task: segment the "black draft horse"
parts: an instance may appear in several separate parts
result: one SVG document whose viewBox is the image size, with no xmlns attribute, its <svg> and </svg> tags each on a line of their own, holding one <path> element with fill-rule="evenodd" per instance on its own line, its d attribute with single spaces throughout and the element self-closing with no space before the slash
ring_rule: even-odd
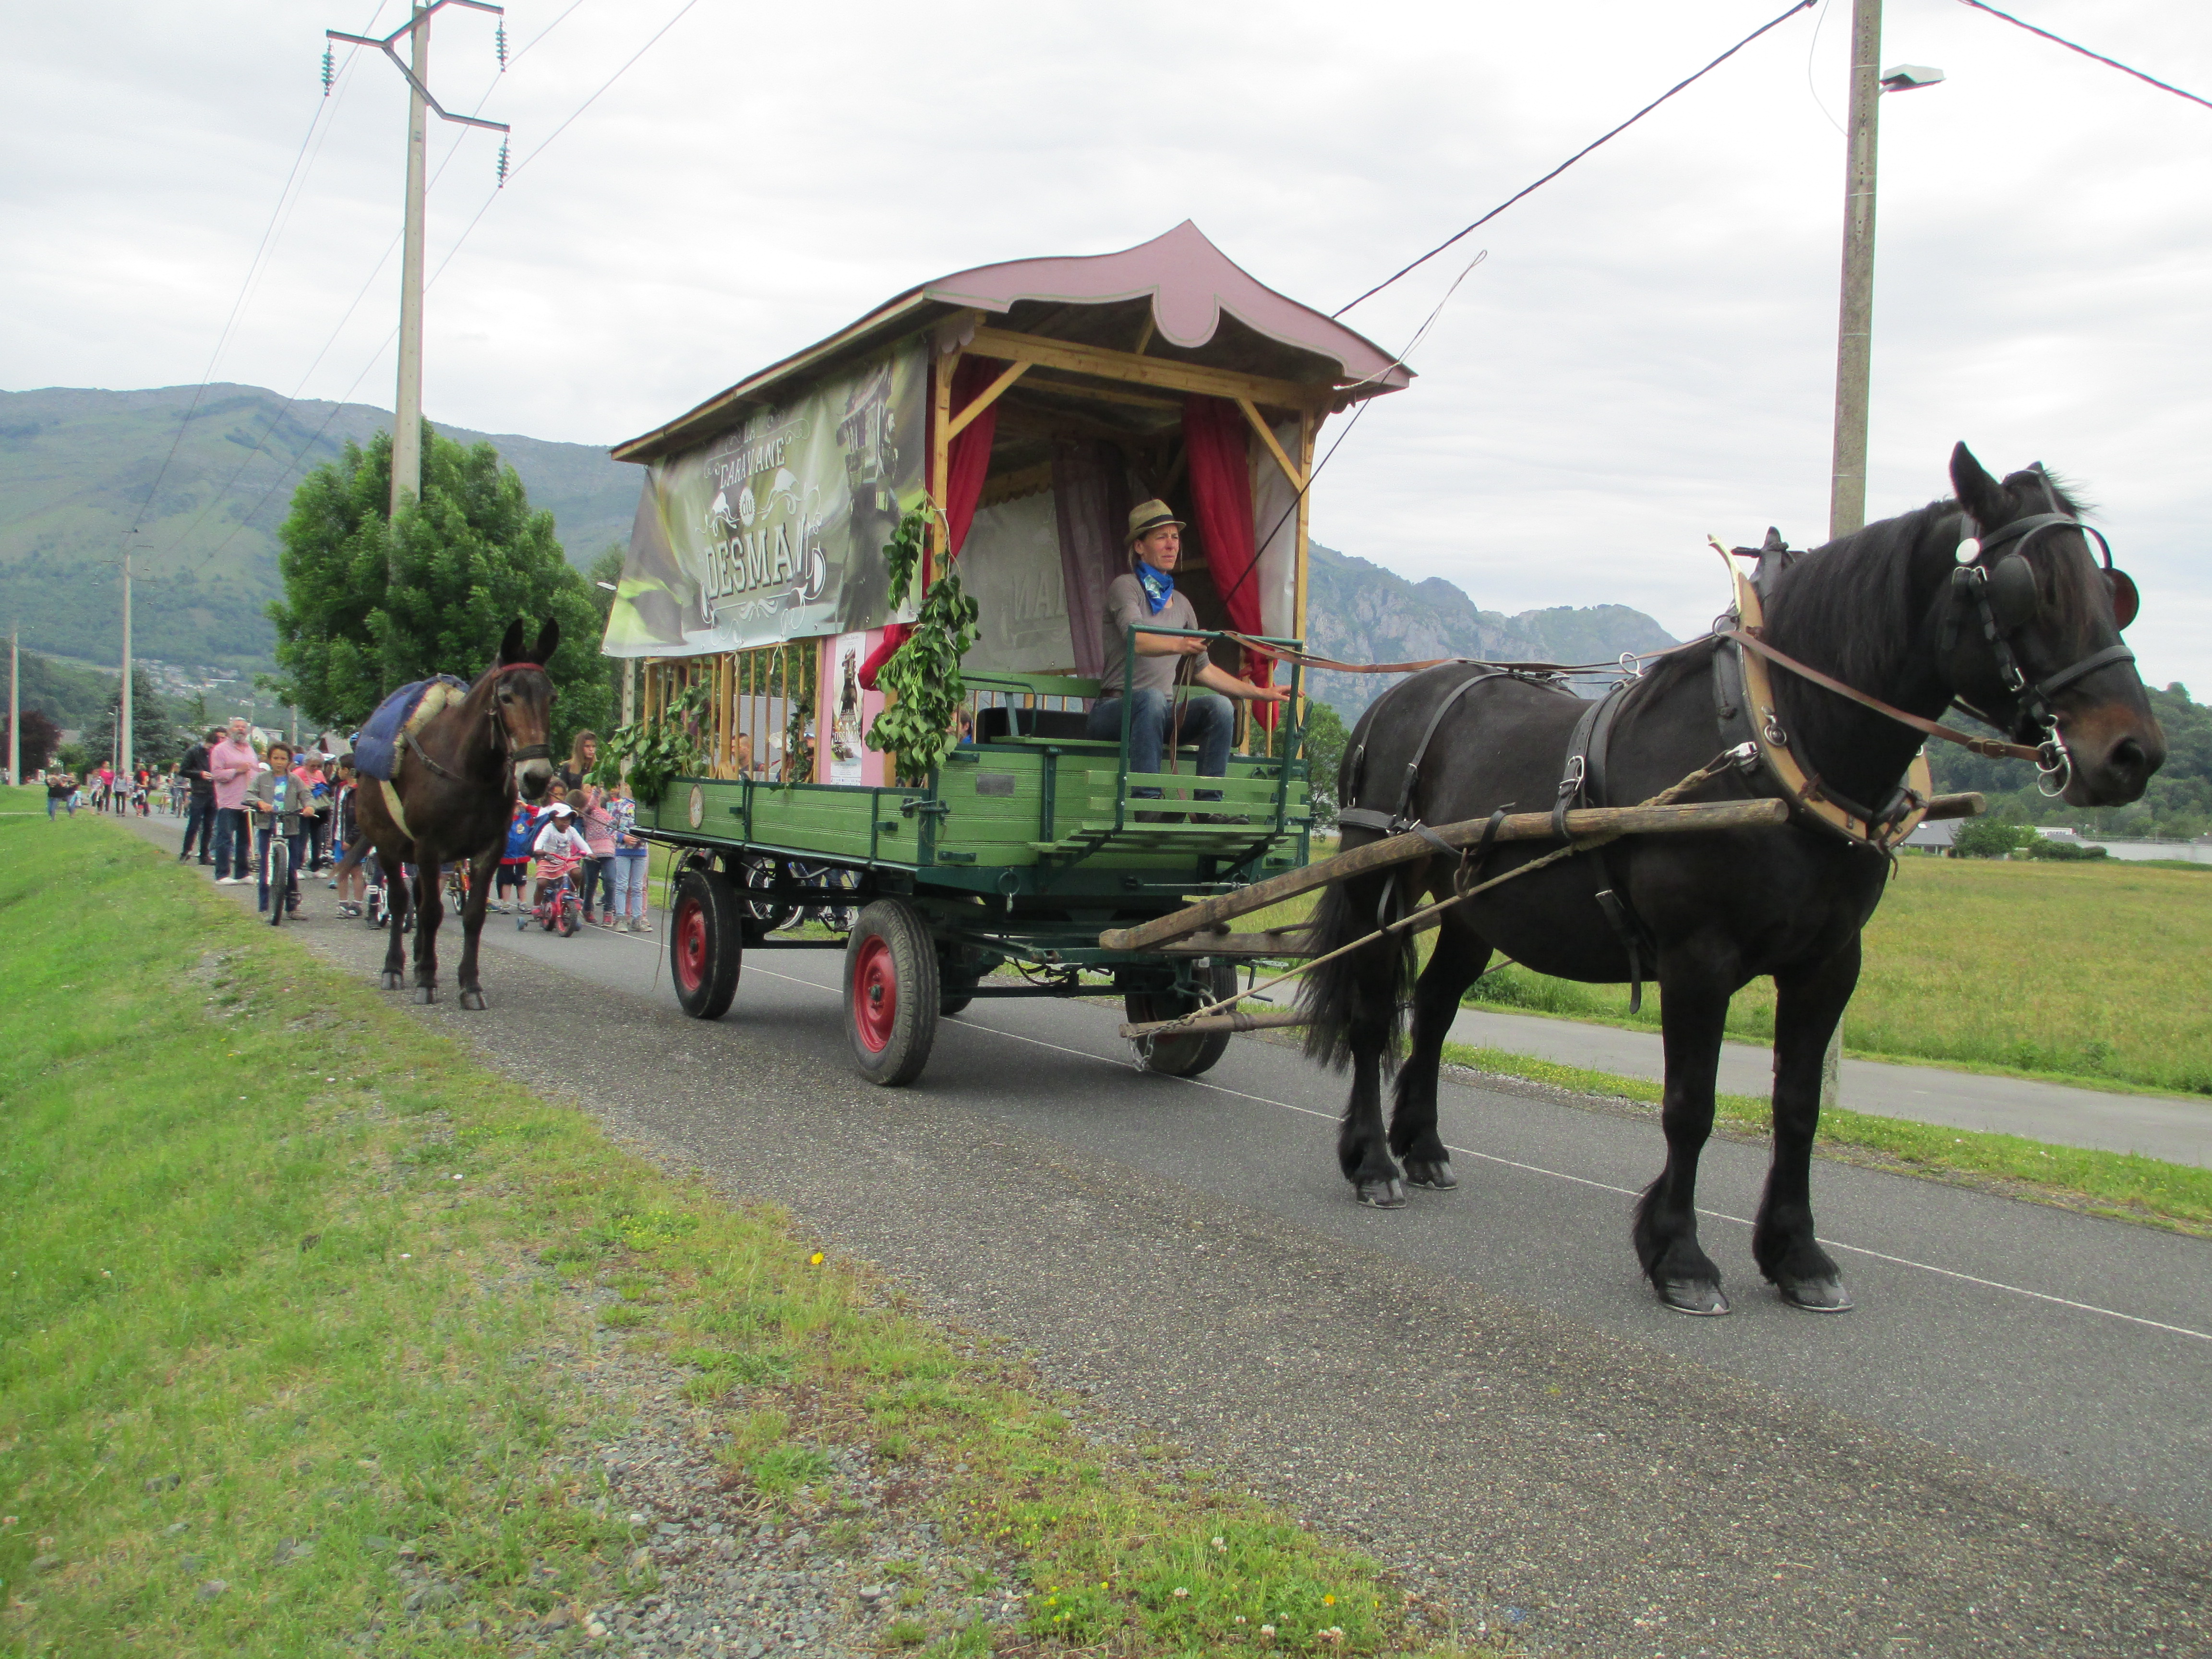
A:
<svg viewBox="0 0 2212 1659">
<path fill-rule="evenodd" d="M 1665 1166 L 1637 1206 L 1632 1237 L 1644 1273 L 1664 1304 L 1687 1313 L 1726 1313 L 1719 1271 L 1698 1243 L 1694 1204 L 1698 1162 L 1712 1126 L 1716 1074 L 1730 996 L 1756 975 L 1777 984 L 1772 1161 L 1752 1243 L 1758 1267 L 1790 1304 L 1820 1311 L 1850 1307 L 1836 1265 L 1816 1241 L 1808 1184 L 1824 1056 L 1861 969 L 1861 935 L 1889 873 L 1884 852 L 1798 816 L 1779 828 L 1626 839 L 1497 887 L 1444 911 L 1432 956 L 1412 991 L 1412 1034 L 1386 1139 L 1380 1073 L 1395 1054 L 1412 954 L 1396 942 L 1376 942 L 1314 970 L 1302 993 L 1310 1054 L 1353 1073 L 1337 1156 L 1360 1201 L 1393 1208 L 1414 1187 L 1456 1185 L 1436 1122 L 1439 1051 L 1462 994 L 1498 951 L 1540 973 L 1591 983 L 1629 981 L 1632 939 L 1663 996 Z M 2071 764 L 2063 799 L 2083 808 L 2134 801 L 2165 757 L 2165 740 L 2118 630 L 2133 614 L 2133 585 L 2095 562 L 2072 507 L 2039 467 L 1995 481 L 1960 444 L 1950 461 L 1955 495 L 1800 555 L 1766 586 L 1765 639 L 1781 652 L 1899 708 L 1934 719 L 1956 701 L 2051 757 Z M 1437 726 L 1405 814 L 1436 824 L 1553 805 L 1585 702 L 1535 678 L 1498 676 L 1466 690 Z M 1716 693 L 1717 641 L 1667 656 L 1626 690 L 1611 737 L 1605 805 L 1644 801 L 1711 763 L 1724 750 Z M 1891 802 L 1923 738 L 1917 732 L 1776 668 L 1778 728 L 1802 766 L 1836 797 Z M 1431 668 L 1392 690 L 1367 710 L 1347 745 L 1340 800 L 1389 813 L 1438 702 L 1470 677 L 1466 665 Z M 1319 955 L 1373 930 L 1386 902 L 1402 915 L 1422 893 L 1449 896 L 1458 860 L 1438 857 L 1327 889 L 1308 941 Z M 1777 793 L 1766 777 L 1729 768 L 1685 798 L 1713 801 Z M 1480 870 L 1486 879 L 1553 849 L 1542 842 L 1501 844 Z M 1972 595 L 2001 588 L 2010 596 L 1990 632 Z M 1601 908 L 1600 888 L 1625 898 L 1627 932 Z M 1347 848 L 1376 837 L 1347 830 Z"/>
<path fill-rule="evenodd" d="M 532 801 L 542 799 L 554 777 L 548 734 L 554 687 L 544 667 L 560 641 L 558 623 L 547 618 L 530 656 L 523 656 L 524 623 L 511 622 L 492 665 L 476 679 L 464 696 L 433 714 L 404 743 L 395 785 L 363 778 L 355 808 L 362 845 L 348 852 L 341 873 L 374 848 L 382 866 L 390 898 L 390 939 L 381 981 L 387 990 L 404 987 L 403 933 L 410 908 L 415 915 L 415 998 L 425 1005 L 436 1001 L 436 936 L 442 917 L 442 866 L 468 861 L 471 880 L 463 915 L 465 945 L 458 971 L 461 1007 L 477 1011 L 486 1006 L 478 976 L 478 941 L 518 792 Z M 405 864 L 415 869 L 412 894 L 401 877 Z M 387 787 L 399 797 L 396 817 L 386 794 Z"/>
</svg>

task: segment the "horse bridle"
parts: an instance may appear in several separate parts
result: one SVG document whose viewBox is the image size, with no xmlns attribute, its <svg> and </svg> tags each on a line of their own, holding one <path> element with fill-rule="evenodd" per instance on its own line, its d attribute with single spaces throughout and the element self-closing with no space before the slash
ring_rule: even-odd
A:
<svg viewBox="0 0 2212 1659">
<path fill-rule="evenodd" d="M 516 746 L 495 697 L 488 711 L 489 717 L 498 729 L 507 753 L 510 766 L 517 766 L 532 759 L 550 759 L 550 744 L 544 743 Z M 489 671 L 489 676 L 494 678 L 509 672 L 532 668 L 544 672 L 542 665 L 528 662 L 500 664 Z"/>
<path fill-rule="evenodd" d="M 2139 611 L 2139 592 L 2130 577 L 2113 565 L 2109 543 L 2102 532 L 2061 508 L 2051 482 L 2039 465 L 2033 469 L 2051 510 L 2014 520 L 1984 534 L 1971 514 L 1962 514 L 1962 534 L 1951 583 L 1951 604 L 1942 624 L 1942 650 L 1947 662 L 1956 650 L 1969 614 L 1973 617 L 2010 702 L 2009 719 L 1981 710 L 1960 696 L 1954 700 L 1969 713 L 2025 743 L 2038 730 L 2043 734 L 2038 744 L 2039 790 L 2048 798 L 2062 794 L 2072 778 L 2072 763 L 2051 697 L 2102 668 L 2136 659 L 2129 647 L 2117 642 L 2031 683 L 2014 647 L 2014 635 L 2033 621 L 2041 605 L 2035 572 L 2024 556 L 2027 543 L 2046 531 L 2069 527 L 2097 540 L 2113 603 L 2117 627 L 2124 629 Z"/>
</svg>

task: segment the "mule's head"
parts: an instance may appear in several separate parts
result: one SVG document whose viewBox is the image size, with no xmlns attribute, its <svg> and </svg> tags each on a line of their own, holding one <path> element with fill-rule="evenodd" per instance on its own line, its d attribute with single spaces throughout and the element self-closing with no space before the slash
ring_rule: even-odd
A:
<svg viewBox="0 0 2212 1659">
<path fill-rule="evenodd" d="M 544 666 L 557 647 L 561 634 L 556 619 L 544 620 L 532 651 L 524 653 L 525 623 L 518 618 L 512 623 L 502 641 L 495 663 L 492 717 L 505 732 L 520 793 L 532 803 L 543 799 L 556 773 L 550 752 L 550 711 L 556 690 Z"/>
<path fill-rule="evenodd" d="M 2115 805 L 2137 799 L 2166 757 L 2166 740 L 2120 632 L 2135 616 L 2136 596 L 2132 580 L 2094 550 L 2074 503 L 2039 465 L 1996 481 L 1960 442 L 1951 457 L 1951 478 L 1972 538 L 1960 544 L 1956 574 L 1945 592 L 1946 672 L 1960 702 L 2022 743 L 2040 744 L 2054 733 L 2071 765 L 2062 796 L 2076 807 Z"/>
</svg>

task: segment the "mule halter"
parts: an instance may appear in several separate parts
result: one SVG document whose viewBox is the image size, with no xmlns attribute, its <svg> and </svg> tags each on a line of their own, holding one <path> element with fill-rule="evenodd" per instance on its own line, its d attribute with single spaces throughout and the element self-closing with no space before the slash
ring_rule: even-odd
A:
<svg viewBox="0 0 2212 1659">
<path fill-rule="evenodd" d="M 2049 799 L 2062 795 L 2072 779 L 2073 765 L 2051 697 L 2090 675 L 2118 664 L 2136 661 L 2135 653 L 2123 642 L 2106 647 L 2032 683 L 2021 665 L 2012 638 L 2034 618 L 2039 602 L 2033 569 L 2023 556 L 2028 542 L 2045 532 L 2068 527 L 2096 539 L 2118 611 L 2124 594 L 2130 608 L 2119 627 L 2132 620 L 2136 591 L 2131 579 L 2114 568 L 2108 541 L 2102 532 L 2059 507 L 2056 492 L 2039 465 L 2035 470 L 2051 510 L 2021 517 L 1984 534 L 1972 514 L 1962 512 L 1957 568 L 1951 577 L 1952 604 L 1942 623 L 1942 651 L 1947 660 L 1955 650 L 1962 628 L 1962 613 L 1972 611 L 2011 705 L 2008 722 L 1955 696 L 1957 705 L 1990 725 L 2009 730 L 2022 742 L 2037 729 L 2044 733 L 2038 747 L 2039 791 Z"/>
<path fill-rule="evenodd" d="M 551 750 L 548 743 L 517 746 L 495 699 L 488 711 L 491 723 L 498 730 L 507 750 L 510 765 L 514 766 L 532 759 L 550 759 Z M 541 665 L 531 662 L 515 662 L 498 665 L 489 672 L 489 678 L 495 678 L 509 672 L 531 669 L 544 672 Z"/>
</svg>

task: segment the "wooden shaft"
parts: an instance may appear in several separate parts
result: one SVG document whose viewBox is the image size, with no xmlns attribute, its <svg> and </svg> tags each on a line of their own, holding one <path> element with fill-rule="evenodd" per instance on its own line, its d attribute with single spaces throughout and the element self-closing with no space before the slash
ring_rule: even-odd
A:
<svg viewBox="0 0 2212 1659">
<path fill-rule="evenodd" d="M 1307 944 L 1308 930 L 1303 926 L 1247 933 L 1206 931 L 1159 947 L 1160 954 L 1170 957 L 1271 958 L 1300 957 L 1314 954 Z"/>
<path fill-rule="evenodd" d="M 1932 799 L 1924 815 L 1924 820 L 1944 820 L 1970 817 L 1981 815 L 1986 809 L 1986 798 L 1978 792 L 1936 796 Z"/>
<path fill-rule="evenodd" d="M 1311 1023 L 1310 1017 L 1294 1011 L 1255 1014 L 1241 1012 L 1214 1014 L 1182 1021 L 1163 1021 L 1122 1024 L 1118 1031 L 1124 1039 L 1135 1038 L 1171 1030 L 1176 1035 L 1303 1027 Z"/>
<path fill-rule="evenodd" d="M 1411 833 L 1393 836 L 1200 903 L 1133 928 L 1108 930 L 1099 937 L 1102 948 L 1121 951 L 1149 949 L 1337 881 L 1435 854 L 1437 849 L 1428 836 Z M 1708 832 L 1782 824 L 1790 817 L 1790 805 L 1778 799 L 1746 801 L 1575 810 L 1565 815 L 1569 836 Z M 1511 815 L 1504 819 L 1494 839 L 1499 842 L 1553 839 L 1552 814 L 1547 812 Z M 1454 849 L 1468 846 L 1481 839 L 1489 820 L 1479 818 L 1434 828 L 1430 833 Z"/>
</svg>

